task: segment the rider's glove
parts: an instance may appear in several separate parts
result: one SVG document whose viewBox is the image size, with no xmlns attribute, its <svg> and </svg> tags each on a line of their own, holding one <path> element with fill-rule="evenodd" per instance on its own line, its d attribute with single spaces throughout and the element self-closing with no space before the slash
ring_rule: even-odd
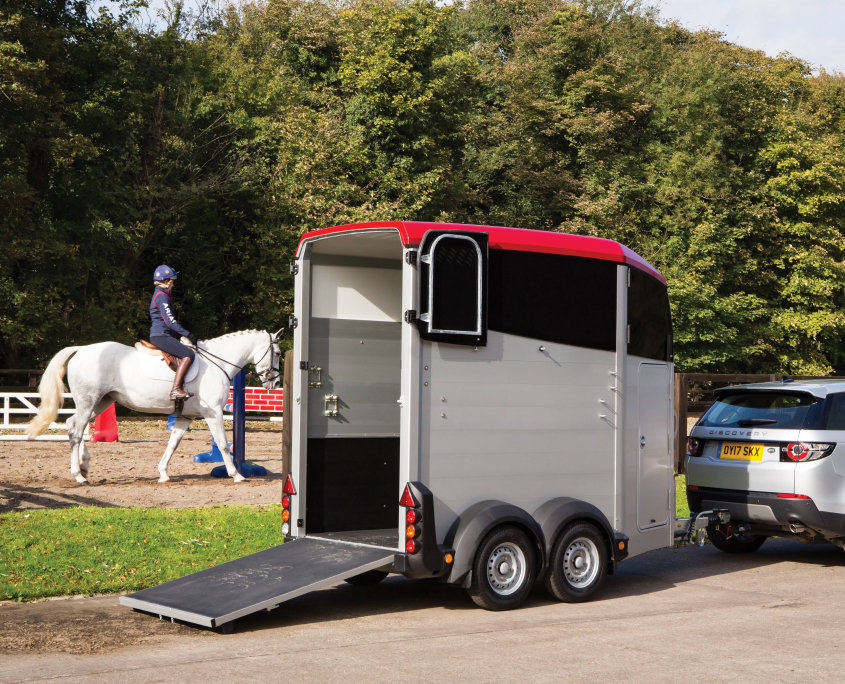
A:
<svg viewBox="0 0 845 684">
<path fill-rule="evenodd" d="M 188 334 L 188 339 L 191 345 L 195 347 L 197 346 L 197 339 L 196 335 L 192 334 Z"/>
</svg>

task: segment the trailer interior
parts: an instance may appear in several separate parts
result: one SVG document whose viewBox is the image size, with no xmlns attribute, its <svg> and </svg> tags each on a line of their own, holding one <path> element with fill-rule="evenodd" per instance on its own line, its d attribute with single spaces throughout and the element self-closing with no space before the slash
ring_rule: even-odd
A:
<svg viewBox="0 0 845 684">
<path fill-rule="evenodd" d="M 310 277 L 308 336 L 308 373 L 307 462 L 304 527 L 309 535 L 393 548 L 399 547 L 398 492 L 399 482 L 400 396 L 403 247 L 396 230 L 380 232 L 346 233 L 315 241 L 308 254 Z"/>
</svg>

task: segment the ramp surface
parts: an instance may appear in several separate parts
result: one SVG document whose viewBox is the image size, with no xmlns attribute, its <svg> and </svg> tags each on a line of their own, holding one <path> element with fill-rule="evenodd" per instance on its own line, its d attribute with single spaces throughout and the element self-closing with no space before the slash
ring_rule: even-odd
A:
<svg viewBox="0 0 845 684">
<path fill-rule="evenodd" d="M 345 579 L 392 563 L 395 550 L 358 545 L 323 539 L 304 537 L 156 586 L 120 598 L 120 604 L 149 613 L 212 628 L 246 615 L 251 614 L 314 590 L 335 584 Z"/>
</svg>

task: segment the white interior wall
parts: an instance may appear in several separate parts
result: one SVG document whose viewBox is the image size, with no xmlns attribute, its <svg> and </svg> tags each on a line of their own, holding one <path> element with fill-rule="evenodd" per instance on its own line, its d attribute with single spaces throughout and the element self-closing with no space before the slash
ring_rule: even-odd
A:
<svg viewBox="0 0 845 684">
<path fill-rule="evenodd" d="M 401 322 L 401 290 L 402 273 L 401 269 L 363 267 L 332 264 L 312 264 L 312 316 L 335 319 Z"/>
</svg>

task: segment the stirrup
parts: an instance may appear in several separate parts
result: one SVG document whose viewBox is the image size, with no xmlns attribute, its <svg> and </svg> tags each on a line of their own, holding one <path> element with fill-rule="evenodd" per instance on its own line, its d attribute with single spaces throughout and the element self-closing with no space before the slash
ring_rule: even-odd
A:
<svg viewBox="0 0 845 684">
<path fill-rule="evenodd" d="M 184 400 L 193 397 L 193 393 L 188 392 L 181 388 L 176 388 L 170 392 L 169 396 L 171 400 Z"/>
</svg>

